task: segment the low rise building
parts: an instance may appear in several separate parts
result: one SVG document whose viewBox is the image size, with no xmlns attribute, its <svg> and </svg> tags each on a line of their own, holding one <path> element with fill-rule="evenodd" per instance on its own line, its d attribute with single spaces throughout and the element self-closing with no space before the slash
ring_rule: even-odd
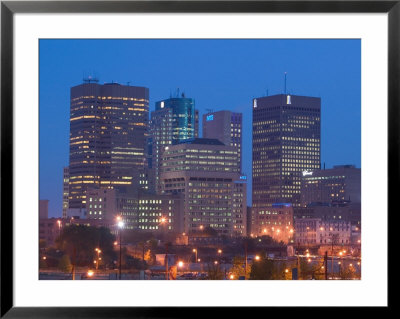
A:
<svg viewBox="0 0 400 319">
<path fill-rule="evenodd" d="M 297 246 L 310 246 L 333 245 L 351 245 L 351 225 L 349 221 L 341 220 L 323 220 L 319 218 L 304 218 L 295 220 L 295 242 Z"/>
<path fill-rule="evenodd" d="M 341 202 L 346 201 L 354 203 L 361 203 L 361 169 L 357 168 L 353 165 L 338 165 L 330 169 L 303 171 L 302 173 L 301 186 L 301 206 L 305 207 L 310 204 L 316 202 L 329 203 L 337 201 Z"/>
<path fill-rule="evenodd" d="M 253 236 L 261 236 L 266 235 L 271 236 L 274 240 L 281 241 L 288 243 L 292 242 L 293 238 L 294 231 L 293 218 L 293 207 L 289 204 L 274 204 L 274 207 L 257 208 L 253 208 L 252 213 L 254 218 L 254 222 L 251 232 Z"/>
</svg>

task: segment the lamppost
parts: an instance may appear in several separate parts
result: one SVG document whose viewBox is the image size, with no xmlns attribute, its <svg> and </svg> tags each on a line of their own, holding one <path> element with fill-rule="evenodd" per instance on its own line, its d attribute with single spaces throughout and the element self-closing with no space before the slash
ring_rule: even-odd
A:
<svg viewBox="0 0 400 319">
<path fill-rule="evenodd" d="M 59 237 L 61 234 L 61 220 L 57 220 L 59 231 Z"/>
<path fill-rule="evenodd" d="M 217 252 L 219 257 L 218 260 L 219 258 L 219 263 L 221 263 L 222 250 L 220 249 L 219 248 Z"/>
<path fill-rule="evenodd" d="M 122 235 L 121 237 L 123 226 L 124 228 L 124 223 L 121 216 L 118 216 L 117 219 L 117 224 L 119 228 L 119 264 L 119 280 L 121 280 L 121 275 L 122 257 Z"/>
<path fill-rule="evenodd" d="M 102 251 L 98 248 L 95 248 L 95 250 L 97 253 L 97 261 L 95 261 L 96 265 L 96 270 L 98 270 L 99 262 L 100 258 L 99 255 L 101 252 Z"/>
<path fill-rule="evenodd" d="M 197 263 L 198 259 L 197 250 L 195 247 L 192 251 L 195 253 L 195 263 Z"/>
</svg>

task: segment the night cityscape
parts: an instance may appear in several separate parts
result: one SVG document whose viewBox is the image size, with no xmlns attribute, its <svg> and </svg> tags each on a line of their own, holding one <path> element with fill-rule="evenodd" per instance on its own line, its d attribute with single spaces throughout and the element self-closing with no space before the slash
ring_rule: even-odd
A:
<svg viewBox="0 0 400 319">
<path fill-rule="evenodd" d="M 361 280 L 361 126 L 360 67 L 361 48 L 359 40 L 40 40 L 40 133 L 39 280 Z"/>
</svg>

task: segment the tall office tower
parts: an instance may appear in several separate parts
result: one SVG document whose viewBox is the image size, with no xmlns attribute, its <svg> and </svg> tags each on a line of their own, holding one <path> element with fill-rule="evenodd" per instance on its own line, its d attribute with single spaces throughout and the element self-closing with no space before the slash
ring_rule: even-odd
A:
<svg viewBox="0 0 400 319">
<path fill-rule="evenodd" d="M 353 165 L 337 165 L 330 169 L 307 171 L 302 172 L 301 191 L 301 203 L 304 207 L 313 203 L 328 203 L 343 202 L 361 203 L 361 169 L 357 168 Z"/>
<path fill-rule="evenodd" d="M 232 221 L 233 219 L 233 234 L 236 236 L 247 236 L 247 180 L 247 176 L 241 175 L 237 181 L 234 181 L 233 202 L 233 211 L 232 209 L 233 216 Z"/>
<path fill-rule="evenodd" d="M 88 79 L 86 83 L 71 88 L 70 131 L 69 196 L 69 209 L 84 209 L 86 205 L 86 188 L 91 187 L 113 187 L 134 185 L 139 182 L 133 178 L 136 170 L 143 170 L 146 166 L 145 150 L 148 126 L 148 114 L 149 92 L 148 88 L 122 85 L 115 83 L 101 85 Z"/>
<path fill-rule="evenodd" d="M 196 138 L 184 141 L 176 145 L 168 146 L 163 154 L 160 177 L 163 194 L 184 194 L 184 229 L 185 233 L 200 231 L 206 227 L 211 227 L 222 234 L 233 235 L 233 204 L 234 182 L 239 180 L 239 170 L 237 148 L 226 146 L 221 142 L 215 139 Z"/>
<path fill-rule="evenodd" d="M 170 98 L 162 101 L 156 102 L 155 111 L 151 112 L 151 127 L 150 132 L 152 144 L 152 168 L 155 180 L 154 183 L 156 191 L 160 191 L 159 177 L 160 171 L 160 159 L 167 145 L 176 144 L 187 139 L 194 138 L 198 132 L 198 123 L 196 124 L 196 114 L 194 100 L 191 98 L 186 98 L 183 93 L 181 97 Z"/>
<path fill-rule="evenodd" d="M 63 201 L 62 214 L 62 218 L 67 218 L 67 214 L 69 206 L 68 207 L 69 188 L 69 167 L 64 167 L 63 170 Z"/>
<path fill-rule="evenodd" d="M 219 140 L 226 145 L 237 147 L 240 160 L 240 171 L 242 168 L 242 113 L 236 113 L 229 111 L 219 111 L 208 113 L 203 115 L 202 124 L 203 122 L 203 138 L 214 138 Z"/>
<path fill-rule="evenodd" d="M 290 203 L 297 207 L 300 202 L 300 191 L 302 171 L 320 169 L 320 124 L 321 98 L 280 94 L 272 96 L 257 98 L 253 100 L 253 119 L 252 196 L 253 213 L 257 214 L 257 208 L 269 207 L 276 203 Z"/>
</svg>

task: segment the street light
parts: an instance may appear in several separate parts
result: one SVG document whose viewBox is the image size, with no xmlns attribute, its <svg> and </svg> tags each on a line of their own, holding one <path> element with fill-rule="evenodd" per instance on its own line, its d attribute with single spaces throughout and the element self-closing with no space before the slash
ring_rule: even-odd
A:
<svg viewBox="0 0 400 319">
<path fill-rule="evenodd" d="M 61 220 L 57 220 L 59 231 L 59 237 L 61 234 Z"/>
<path fill-rule="evenodd" d="M 99 262 L 99 260 L 101 260 L 99 256 L 99 255 L 101 252 L 102 251 L 98 248 L 95 248 L 95 250 L 97 253 L 97 261 L 95 261 L 96 265 L 96 270 L 98 270 Z"/>
<path fill-rule="evenodd" d="M 122 230 L 124 226 L 124 223 L 121 216 L 117 216 L 117 220 L 118 222 L 117 224 L 119 228 L 119 244 L 120 248 L 119 255 L 119 280 L 121 280 L 121 275 L 122 257 L 122 242 L 121 238 Z"/>
<path fill-rule="evenodd" d="M 219 259 L 218 257 L 220 264 L 221 262 L 222 251 L 220 248 L 219 250 L 218 248 L 217 253 L 219 257 Z"/>
<path fill-rule="evenodd" d="M 195 249 L 191 250 L 195 253 L 195 262 L 198 260 L 197 255 L 197 249 L 193 248 Z"/>
</svg>

